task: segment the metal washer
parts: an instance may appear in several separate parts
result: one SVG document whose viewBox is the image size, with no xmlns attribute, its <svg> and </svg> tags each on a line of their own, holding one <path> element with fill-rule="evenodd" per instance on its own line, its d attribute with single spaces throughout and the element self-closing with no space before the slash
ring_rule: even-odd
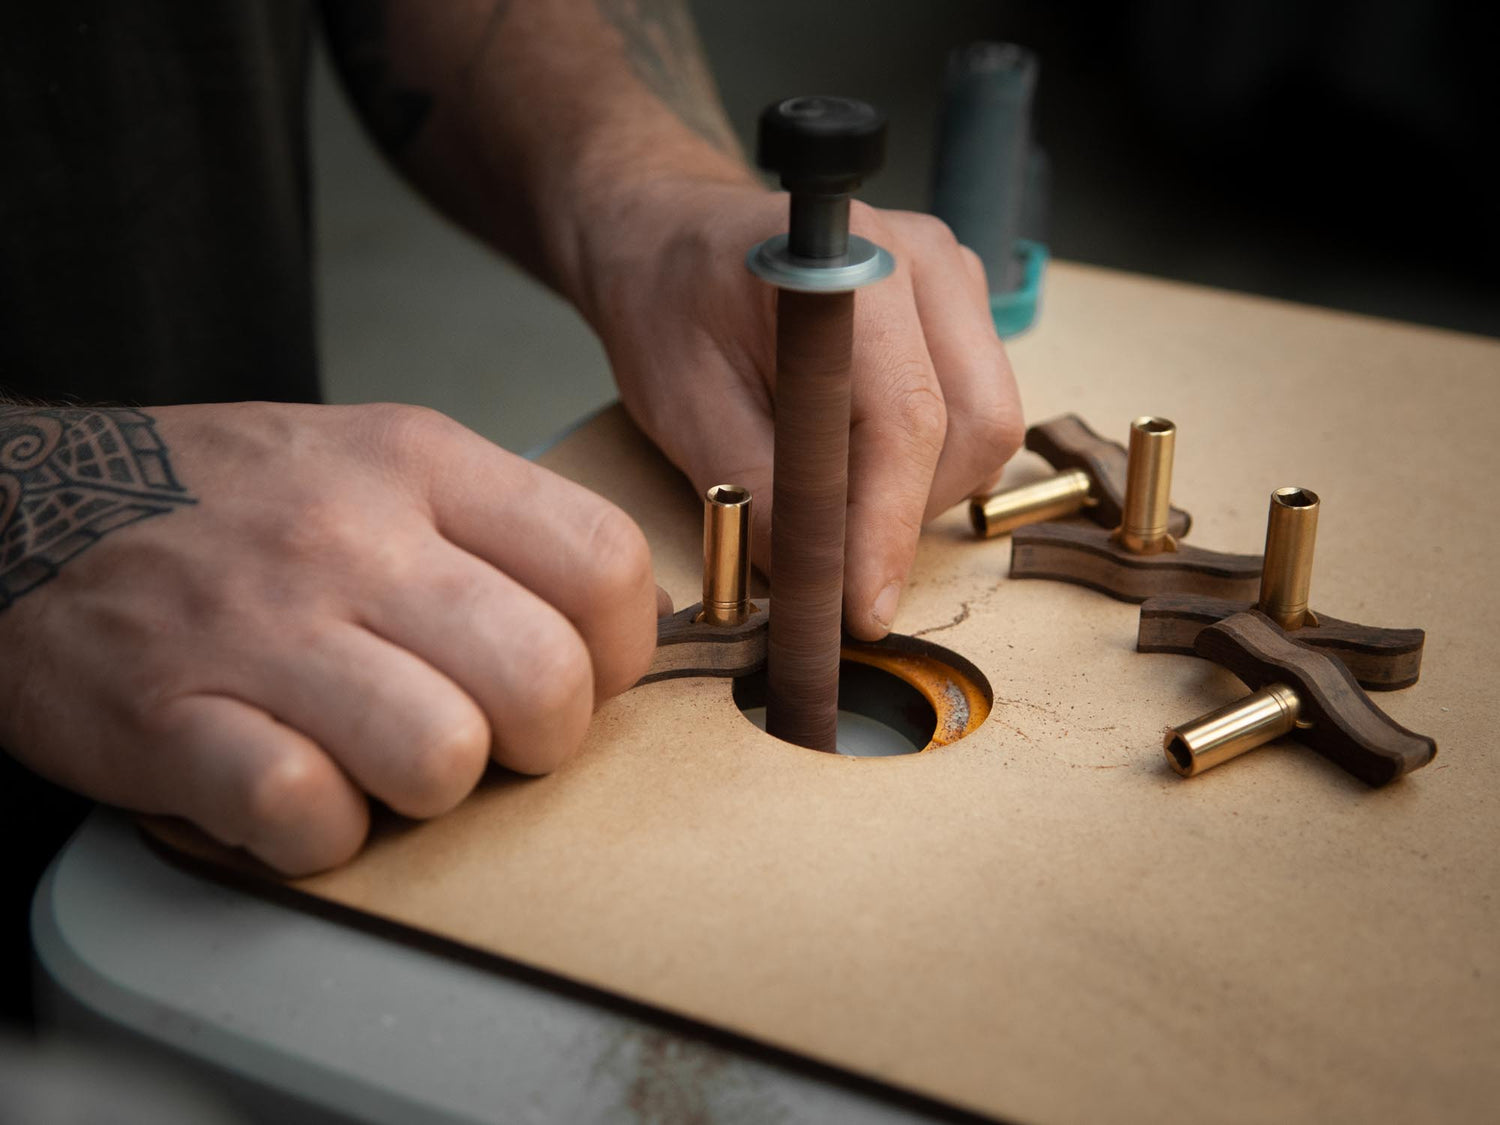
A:
<svg viewBox="0 0 1500 1125">
<path fill-rule="evenodd" d="M 752 273 L 779 288 L 801 292 L 820 293 L 849 292 L 883 279 L 894 271 L 896 261 L 889 252 L 866 239 L 850 234 L 845 264 L 827 265 L 793 255 L 787 249 L 789 235 L 782 233 L 751 247 L 746 259 L 747 266 Z"/>
</svg>

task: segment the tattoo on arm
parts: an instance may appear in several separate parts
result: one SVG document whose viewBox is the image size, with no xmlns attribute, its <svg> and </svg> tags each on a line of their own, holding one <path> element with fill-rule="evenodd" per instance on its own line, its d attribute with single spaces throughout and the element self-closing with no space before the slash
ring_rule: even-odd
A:
<svg viewBox="0 0 1500 1125">
<path fill-rule="evenodd" d="M 624 39 L 627 56 L 638 78 L 691 128 L 722 151 L 738 156 L 739 145 L 724 115 L 685 0 L 595 0 L 600 12 Z"/>
<path fill-rule="evenodd" d="M 398 156 L 416 139 L 431 112 L 433 101 L 431 93 L 402 86 L 393 75 L 386 35 L 386 0 L 323 0 L 324 28 L 329 47 L 348 93 L 374 138 L 391 156 Z"/>
<path fill-rule="evenodd" d="M 56 576 L 63 565 L 107 534 L 129 524 L 197 502 L 173 475 L 168 450 L 149 415 L 137 410 L 0 406 L 0 612 L 25 594 Z"/>
</svg>

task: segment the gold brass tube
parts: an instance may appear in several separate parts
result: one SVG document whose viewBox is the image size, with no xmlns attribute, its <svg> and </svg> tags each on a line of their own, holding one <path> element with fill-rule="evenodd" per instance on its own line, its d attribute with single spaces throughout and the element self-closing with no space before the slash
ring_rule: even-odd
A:
<svg viewBox="0 0 1500 1125">
<path fill-rule="evenodd" d="M 1300 701 L 1294 690 L 1285 684 L 1269 685 L 1240 701 L 1208 713 L 1193 721 L 1167 731 L 1163 744 L 1168 763 L 1181 776 L 1192 777 L 1289 732 L 1296 726 L 1300 710 Z"/>
<path fill-rule="evenodd" d="M 737 625 L 749 618 L 750 604 L 748 598 L 751 497 L 747 488 L 731 485 L 715 485 L 706 490 L 704 504 L 703 612 L 700 620 L 712 625 Z"/>
<path fill-rule="evenodd" d="M 970 517 L 976 534 L 983 539 L 1007 533 L 1019 527 L 1072 514 L 1089 504 L 1090 478 L 1082 469 L 1072 469 L 1046 479 L 984 497 L 974 497 L 970 504 Z"/>
<path fill-rule="evenodd" d="M 1318 496 L 1310 490 L 1297 487 L 1278 488 L 1271 494 L 1259 598 L 1257 608 L 1286 630 L 1294 630 L 1305 624 L 1316 624 L 1316 620 L 1309 621 L 1308 602 L 1320 503 Z"/>
<path fill-rule="evenodd" d="M 1132 422 L 1129 439 L 1126 486 L 1121 526 L 1115 534 L 1116 540 L 1129 551 L 1138 554 L 1153 554 L 1176 548 L 1167 530 L 1170 508 L 1170 495 L 1175 445 L 1175 426 L 1170 420 L 1143 415 Z"/>
</svg>

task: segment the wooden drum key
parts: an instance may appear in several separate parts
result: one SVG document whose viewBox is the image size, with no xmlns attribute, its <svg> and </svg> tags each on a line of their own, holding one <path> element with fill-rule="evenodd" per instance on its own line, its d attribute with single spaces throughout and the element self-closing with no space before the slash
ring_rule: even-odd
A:
<svg viewBox="0 0 1500 1125">
<path fill-rule="evenodd" d="M 1024 447 L 1038 454 L 1058 471 L 1055 476 L 971 500 L 969 512 L 976 536 L 992 538 L 1028 525 L 1080 514 L 1109 531 L 1121 525 L 1126 491 L 1128 455 L 1125 447 L 1098 435 L 1076 414 L 1067 414 L 1027 428 Z M 1192 527 L 1189 513 L 1172 506 L 1168 516 L 1168 533 L 1180 540 Z"/>
<path fill-rule="evenodd" d="M 1163 743 L 1168 763 L 1181 775 L 1188 778 L 1287 733 L 1375 788 L 1429 763 L 1437 753 L 1436 741 L 1403 728 L 1373 704 L 1346 666 L 1328 654 L 1294 639 L 1263 613 L 1251 609 L 1201 629 L 1193 643 L 1193 652 L 1233 672 L 1255 693 L 1245 699 L 1168 730 Z"/>
<path fill-rule="evenodd" d="M 766 663 L 767 603 L 749 598 L 749 545 L 751 536 L 752 500 L 749 490 L 735 485 L 714 485 L 704 495 L 703 600 L 659 621 L 657 647 L 651 666 L 636 686 L 668 679 L 705 676 L 738 677 L 759 670 Z"/>
<path fill-rule="evenodd" d="M 1334 657 L 1346 665 L 1360 685 L 1367 690 L 1394 690 L 1413 685 L 1419 678 L 1425 635 L 1422 629 L 1377 628 L 1344 621 L 1311 611 L 1308 602 L 1320 502 L 1318 495 L 1305 487 L 1277 488 L 1270 496 L 1263 569 L 1256 601 L 1176 593 L 1152 597 L 1141 606 L 1137 646 L 1139 652 L 1193 654 L 1198 634 L 1204 627 L 1254 607 L 1295 638 Z"/>
<path fill-rule="evenodd" d="M 1180 544 L 1173 530 L 1175 522 L 1187 527 L 1186 512 L 1179 521 L 1169 502 L 1177 427 L 1165 418 L 1143 416 L 1132 422 L 1123 493 L 1118 503 L 1118 524 L 1106 531 L 1116 509 L 1102 483 L 1117 478 L 1117 470 L 1094 471 L 1091 480 L 1099 482 L 1096 527 L 1081 522 L 1045 523 L 1017 528 L 1013 535 L 1010 577 L 1051 579 L 1083 585 L 1127 602 L 1142 602 L 1153 595 L 1175 592 L 1248 600 L 1255 594 L 1261 571 L 1261 556 L 1224 553 Z"/>
</svg>

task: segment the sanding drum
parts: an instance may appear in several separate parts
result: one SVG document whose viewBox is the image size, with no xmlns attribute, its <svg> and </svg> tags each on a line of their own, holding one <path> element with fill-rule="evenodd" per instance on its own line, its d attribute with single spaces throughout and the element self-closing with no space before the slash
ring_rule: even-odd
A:
<svg viewBox="0 0 1500 1125">
<path fill-rule="evenodd" d="M 890 275 L 895 264 L 888 252 L 849 232 L 849 200 L 864 178 L 879 169 L 884 159 L 885 119 L 875 108 L 853 99 L 813 96 L 785 99 L 767 108 L 760 117 L 758 163 L 777 174 L 790 196 L 789 231 L 752 247 L 746 262 L 753 273 L 778 288 L 774 468 L 771 526 L 772 605 L 767 656 L 767 730 L 775 737 L 817 750 L 836 751 L 838 682 L 842 631 L 843 571 L 855 290 Z"/>
</svg>

